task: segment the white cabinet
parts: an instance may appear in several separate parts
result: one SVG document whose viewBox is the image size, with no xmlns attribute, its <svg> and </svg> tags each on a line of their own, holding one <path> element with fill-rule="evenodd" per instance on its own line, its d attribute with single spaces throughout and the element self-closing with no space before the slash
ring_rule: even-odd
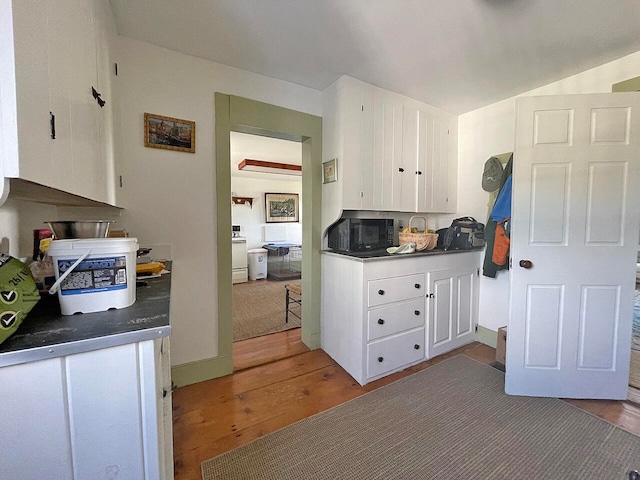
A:
<svg viewBox="0 0 640 480">
<path fill-rule="evenodd" d="M 427 344 L 430 357 L 437 356 L 469 343 L 475 339 L 475 326 L 477 322 L 478 286 L 479 267 L 471 263 L 459 267 L 433 271 L 428 272 L 427 278 L 428 330 Z"/>
<path fill-rule="evenodd" d="M 166 339 L 156 339 L 45 360 L 0 368 L 0 404 L 4 405 L 0 441 L 5 447 L 0 468 L 0 478 L 57 478 L 74 479 L 97 478 L 173 478 L 170 414 L 171 393 L 164 368 L 168 367 Z M 168 409 L 168 425 L 163 421 L 167 413 L 163 408 Z"/>
<path fill-rule="evenodd" d="M 326 160 L 338 158 L 338 182 L 323 185 L 323 223 L 331 224 L 340 214 L 341 210 L 401 211 L 410 212 L 455 212 L 457 191 L 457 117 L 436 108 L 395 93 L 378 88 L 344 76 L 323 92 L 325 127 L 323 138 L 323 151 Z"/>
<path fill-rule="evenodd" d="M 326 253 L 322 255 L 322 291 L 321 340 L 322 348 L 357 381 L 362 385 L 434 356 L 447 352 L 474 340 L 478 301 L 477 288 L 480 259 L 480 251 L 444 254 L 420 255 L 364 261 L 336 254 Z"/>
<path fill-rule="evenodd" d="M 105 203 L 114 203 L 112 162 L 108 159 L 112 120 L 109 55 L 109 40 L 113 30 L 112 19 L 99 0 L 34 1 L 0 0 L 0 32 L 6 41 L 0 49 L 0 63 L 4 66 L 0 75 L 0 89 L 3 93 L 0 108 L 0 118 L 3 126 L 0 139 L 4 177 L 21 179 Z M 93 87 L 107 103 L 102 109 L 91 91 Z"/>
<path fill-rule="evenodd" d="M 246 241 L 246 237 L 234 237 L 232 240 L 232 284 L 248 282 L 248 265 Z"/>
</svg>

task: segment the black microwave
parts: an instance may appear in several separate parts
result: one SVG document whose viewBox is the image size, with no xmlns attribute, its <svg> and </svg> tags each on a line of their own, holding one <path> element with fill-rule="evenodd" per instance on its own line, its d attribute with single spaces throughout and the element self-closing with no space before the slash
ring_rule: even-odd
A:
<svg viewBox="0 0 640 480">
<path fill-rule="evenodd" d="M 333 250 L 338 251 L 351 252 L 383 249 L 393 245 L 394 237 L 393 220 L 387 219 L 342 218 L 328 229 L 328 247 Z"/>
</svg>

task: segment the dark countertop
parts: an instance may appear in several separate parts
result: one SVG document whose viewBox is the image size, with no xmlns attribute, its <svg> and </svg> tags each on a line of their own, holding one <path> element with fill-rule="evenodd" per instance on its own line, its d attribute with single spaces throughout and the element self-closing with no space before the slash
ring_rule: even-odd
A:
<svg viewBox="0 0 640 480">
<path fill-rule="evenodd" d="M 321 251 L 324 254 L 335 255 L 358 261 L 374 261 L 423 256 L 441 255 L 474 252 L 481 251 L 485 248 L 484 247 L 478 247 L 468 250 L 447 250 L 437 249 L 421 251 L 417 251 L 412 253 L 402 254 L 389 254 L 385 249 L 372 251 L 356 252 L 343 252 L 328 250 Z"/>
<path fill-rule="evenodd" d="M 169 310 L 171 282 L 171 274 L 165 274 L 160 277 L 145 279 L 146 285 L 138 286 L 136 292 L 136 302 L 129 307 L 101 312 L 65 316 L 61 315 L 57 295 L 44 297 L 40 301 L 28 315 L 15 333 L 0 345 L 0 367 L 78 353 L 168 336 L 170 332 Z"/>
</svg>

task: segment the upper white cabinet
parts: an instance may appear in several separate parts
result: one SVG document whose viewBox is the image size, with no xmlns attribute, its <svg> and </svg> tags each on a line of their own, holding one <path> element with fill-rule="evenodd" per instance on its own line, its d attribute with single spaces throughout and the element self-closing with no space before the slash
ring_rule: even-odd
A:
<svg viewBox="0 0 640 480">
<path fill-rule="evenodd" d="M 339 216 L 341 209 L 443 213 L 456 211 L 457 178 L 457 117 L 433 107 L 392 92 L 387 91 L 344 76 L 327 89 L 323 94 L 324 118 L 323 155 L 326 161 L 335 157 L 338 162 L 338 182 L 323 185 L 323 223 L 329 224 Z"/>
<path fill-rule="evenodd" d="M 112 129 L 109 48 L 109 39 L 113 32 L 113 20 L 102 2 L 95 0 L 36 1 L 32 0 L 0 0 L 0 32 L 6 41 L 0 49 L 0 61 L 3 67 L 0 77 L 2 131 L 0 137 L 3 172 L 5 178 L 18 178 L 100 202 L 115 204 L 112 161 L 109 157 Z M 95 99 L 94 91 L 101 95 Z M 106 102 L 101 108 L 99 100 Z"/>
</svg>

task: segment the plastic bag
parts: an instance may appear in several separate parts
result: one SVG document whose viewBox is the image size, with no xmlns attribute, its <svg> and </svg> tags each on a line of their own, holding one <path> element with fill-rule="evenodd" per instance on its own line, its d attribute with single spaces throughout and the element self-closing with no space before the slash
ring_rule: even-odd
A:
<svg viewBox="0 0 640 480">
<path fill-rule="evenodd" d="M 0 253 L 0 343 L 10 337 L 18 328 L 27 315 L 41 298 L 29 268 L 22 262 L 8 255 Z"/>
</svg>

